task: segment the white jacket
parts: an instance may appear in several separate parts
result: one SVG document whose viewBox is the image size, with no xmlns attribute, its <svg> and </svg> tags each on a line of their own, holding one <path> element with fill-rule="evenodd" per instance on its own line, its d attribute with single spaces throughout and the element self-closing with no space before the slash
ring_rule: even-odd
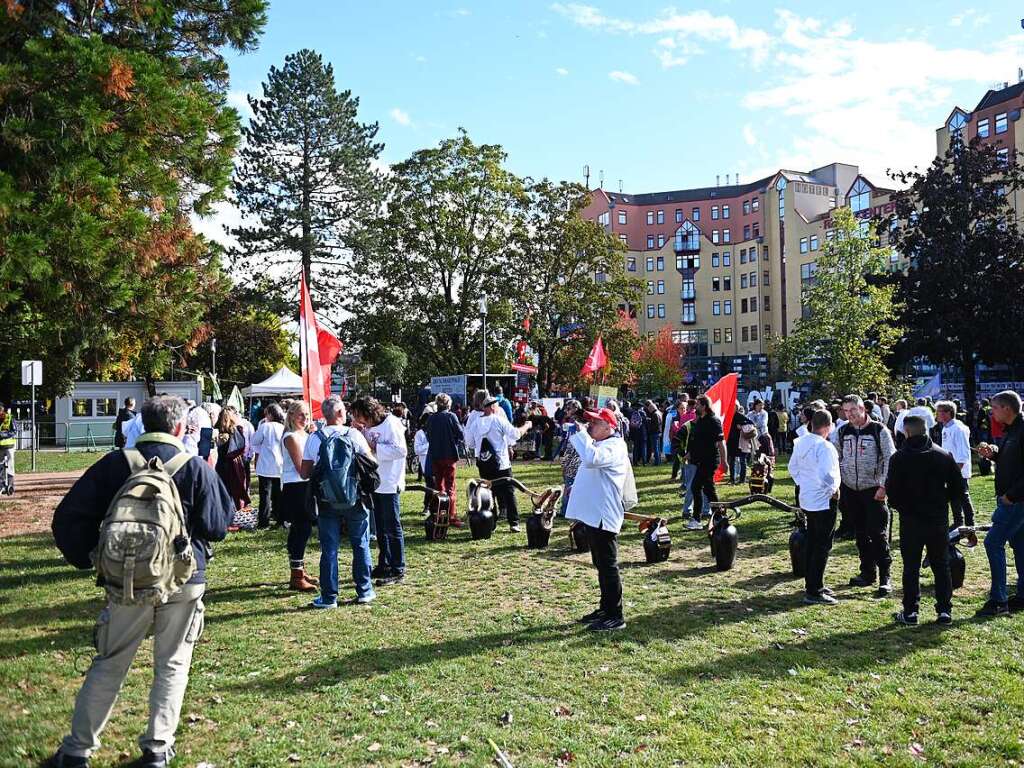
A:
<svg viewBox="0 0 1024 768">
<path fill-rule="evenodd" d="M 584 429 L 572 436 L 570 442 L 580 456 L 581 463 L 574 480 L 566 511 L 566 518 L 577 520 L 593 527 L 617 533 L 621 530 L 624 517 L 623 490 L 630 467 L 628 452 L 625 441 L 616 435 L 596 443 Z"/>
<path fill-rule="evenodd" d="M 830 500 L 839 489 L 841 482 L 838 454 L 834 445 L 814 432 L 809 432 L 795 441 L 792 455 L 787 468 L 799 490 L 800 508 L 809 512 L 829 510 Z"/>
</svg>

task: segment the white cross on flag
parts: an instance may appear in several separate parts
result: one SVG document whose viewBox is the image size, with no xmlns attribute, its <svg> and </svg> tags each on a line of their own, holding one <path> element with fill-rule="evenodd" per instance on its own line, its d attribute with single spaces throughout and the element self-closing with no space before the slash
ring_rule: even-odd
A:
<svg viewBox="0 0 1024 768">
<path fill-rule="evenodd" d="M 738 374 L 730 373 L 720 379 L 705 392 L 706 396 L 710 399 L 712 412 L 722 420 L 723 434 L 727 437 L 729 433 L 735 413 L 738 387 Z M 720 467 L 715 473 L 715 482 L 719 481 L 724 475 L 724 470 Z"/>
</svg>

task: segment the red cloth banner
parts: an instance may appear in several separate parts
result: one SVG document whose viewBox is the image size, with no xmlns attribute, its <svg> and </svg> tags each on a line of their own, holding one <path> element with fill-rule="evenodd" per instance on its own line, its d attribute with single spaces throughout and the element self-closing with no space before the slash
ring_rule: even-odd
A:
<svg viewBox="0 0 1024 768">
<path fill-rule="evenodd" d="M 730 373 L 720 379 L 705 392 L 711 402 L 712 411 L 722 420 L 723 432 L 727 440 L 735 413 L 738 388 L 738 374 Z M 724 475 L 724 469 L 720 467 L 715 474 L 715 482 L 720 481 Z"/>
<path fill-rule="evenodd" d="M 588 377 L 607 366 L 608 359 L 604 349 L 602 339 L 598 337 L 581 370 L 581 376 Z"/>
<path fill-rule="evenodd" d="M 299 324 L 300 360 L 304 397 L 309 406 L 314 419 L 322 417 L 321 405 L 327 394 L 324 384 L 324 375 L 321 363 L 318 333 L 319 329 L 316 320 L 304 275 L 300 279 L 300 301 Z"/>
</svg>

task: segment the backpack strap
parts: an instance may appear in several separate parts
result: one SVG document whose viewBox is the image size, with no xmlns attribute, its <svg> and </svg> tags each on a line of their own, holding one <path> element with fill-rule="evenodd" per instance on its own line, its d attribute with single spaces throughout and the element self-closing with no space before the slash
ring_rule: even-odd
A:
<svg viewBox="0 0 1024 768">
<path fill-rule="evenodd" d="M 192 456 L 185 452 L 181 452 L 168 460 L 163 466 L 165 471 L 172 477 L 191 460 Z"/>
<path fill-rule="evenodd" d="M 133 474 L 145 468 L 148 463 L 143 455 L 136 448 L 129 449 L 125 448 L 122 452 L 128 464 L 130 473 Z"/>
</svg>

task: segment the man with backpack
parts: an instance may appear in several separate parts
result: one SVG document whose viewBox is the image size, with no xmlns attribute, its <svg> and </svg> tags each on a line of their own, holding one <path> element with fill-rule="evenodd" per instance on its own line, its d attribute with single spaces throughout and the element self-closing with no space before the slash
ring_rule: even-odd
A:
<svg viewBox="0 0 1024 768">
<path fill-rule="evenodd" d="M 318 528 L 321 547 L 320 572 L 320 595 L 309 604 L 316 609 L 336 609 L 339 589 L 338 554 L 343 521 L 346 527 L 353 553 L 352 574 L 357 596 L 355 602 L 362 605 L 375 600 L 371 574 L 371 558 L 369 542 L 370 511 L 372 503 L 366 504 L 364 489 L 360 487 L 359 457 L 371 464 L 375 464 L 365 437 L 357 430 L 345 426 L 346 410 L 340 396 L 329 396 L 321 405 L 325 426 L 310 435 L 305 445 L 300 475 L 306 479 L 313 478 L 318 501 Z M 377 483 L 368 492 L 374 493 Z"/>
<path fill-rule="evenodd" d="M 235 507 L 223 483 L 204 461 L 185 452 L 181 439 L 185 430 L 186 404 L 176 396 L 156 396 L 144 402 L 140 413 L 145 431 L 134 448 L 109 453 L 84 472 L 55 510 L 52 527 L 56 545 L 69 563 L 80 569 L 97 568 L 98 581 L 107 588 L 107 602 L 93 631 L 97 651 L 77 698 L 70 731 L 48 764 L 53 768 L 88 768 L 90 755 L 100 747 L 100 736 L 109 718 L 120 689 L 141 642 L 152 630 L 154 678 L 150 696 L 149 726 L 139 742 L 143 755 L 131 765 L 141 768 L 162 768 L 170 763 L 193 651 L 203 629 L 206 561 L 213 556 L 209 542 L 223 540 Z"/>
<path fill-rule="evenodd" d="M 831 439 L 838 451 L 842 482 L 839 501 L 844 517 L 853 524 L 860 561 L 860 573 L 849 581 L 851 586 L 870 586 L 878 580 L 877 597 L 885 597 L 891 593 L 890 573 L 892 560 L 887 535 L 889 523 L 889 512 L 884 502 L 886 498 L 885 483 L 891 458 L 896 450 L 892 435 L 884 425 L 869 418 L 862 399 L 856 395 L 849 395 L 843 399 L 843 410 L 849 420 L 831 434 Z"/>
</svg>

